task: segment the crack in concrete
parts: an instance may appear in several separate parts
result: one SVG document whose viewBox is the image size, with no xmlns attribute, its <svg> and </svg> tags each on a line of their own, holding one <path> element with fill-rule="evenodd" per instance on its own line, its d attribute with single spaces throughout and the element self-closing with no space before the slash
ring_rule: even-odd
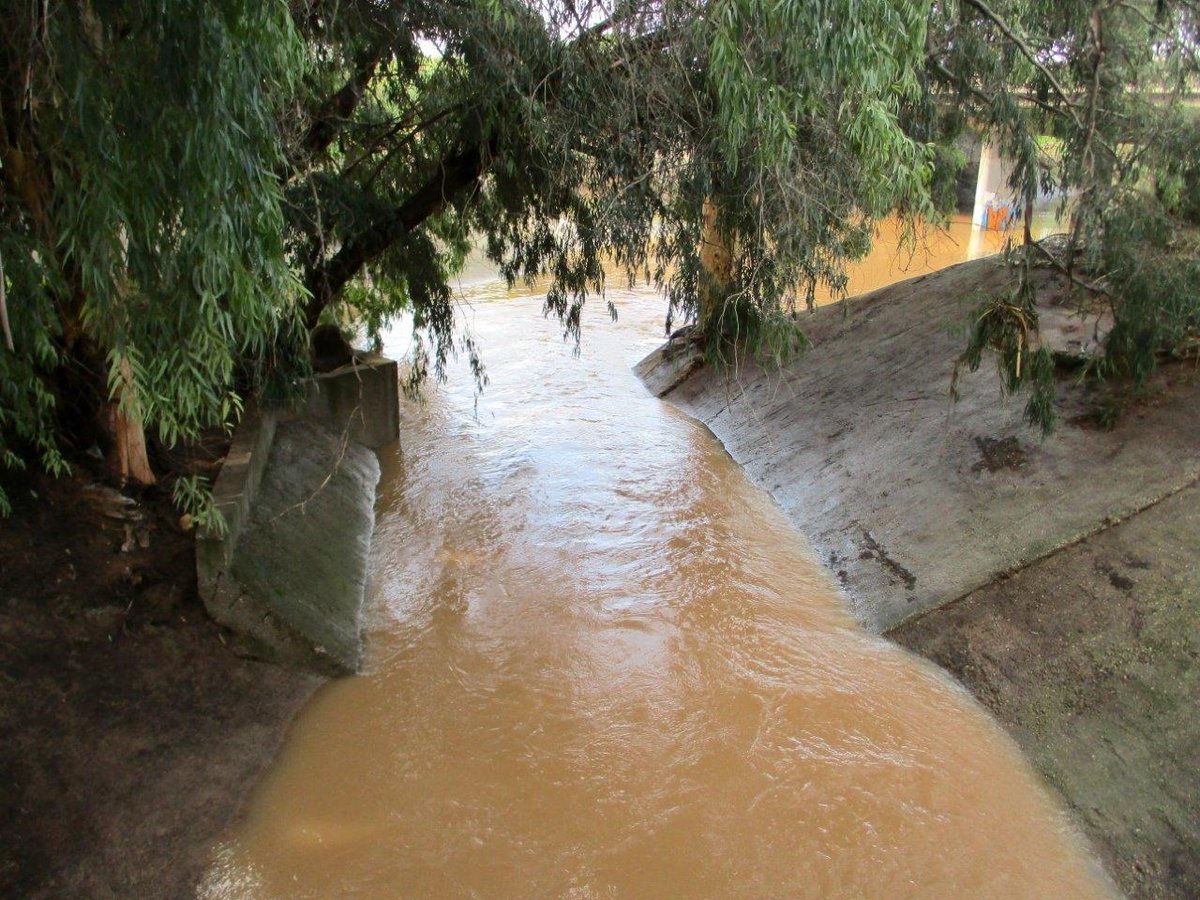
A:
<svg viewBox="0 0 1200 900">
<path fill-rule="evenodd" d="M 909 570 L 890 556 L 886 550 L 872 535 L 869 530 L 864 528 L 862 532 L 866 547 L 873 551 L 883 566 L 894 575 L 902 580 L 909 591 L 914 590 L 917 580 L 916 576 Z"/>
</svg>

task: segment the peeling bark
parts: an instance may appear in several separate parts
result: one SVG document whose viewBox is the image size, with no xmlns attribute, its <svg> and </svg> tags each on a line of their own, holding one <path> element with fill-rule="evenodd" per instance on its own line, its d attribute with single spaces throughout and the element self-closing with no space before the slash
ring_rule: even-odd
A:
<svg viewBox="0 0 1200 900">
<path fill-rule="evenodd" d="M 109 408 L 109 425 L 114 442 L 111 460 L 122 483 L 132 482 L 141 485 L 152 485 L 157 482 L 148 460 L 145 435 L 133 388 L 134 377 L 128 358 L 122 357 L 119 367 L 122 381 L 117 396 Z"/>
<path fill-rule="evenodd" d="M 727 296 L 732 279 L 732 254 L 727 237 L 719 228 L 719 209 L 711 199 L 705 199 L 703 207 L 703 220 L 700 253 L 700 260 L 703 271 L 698 288 L 698 307 L 697 320 L 702 328 L 720 313 L 720 308 Z"/>
</svg>

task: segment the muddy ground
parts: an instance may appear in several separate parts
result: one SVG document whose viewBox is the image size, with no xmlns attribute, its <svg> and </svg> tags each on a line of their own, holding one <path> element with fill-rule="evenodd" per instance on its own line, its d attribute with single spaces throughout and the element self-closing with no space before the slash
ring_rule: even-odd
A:
<svg viewBox="0 0 1200 900">
<path fill-rule="evenodd" d="M 0 896 L 37 898 L 122 897 L 188 897 L 207 864 L 210 844 L 236 815 L 245 795 L 269 765 L 295 712 L 321 682 L 314 676 L 238 656 L 227 634 L 209 621 L 196 595 L 193 547 L 162 491 L 149 491 L 133 506 L 81 474 L 75 478 L 6 484 L 16 508 L 13 517 L 0 520 L 0 749 Z"/>
</svg>

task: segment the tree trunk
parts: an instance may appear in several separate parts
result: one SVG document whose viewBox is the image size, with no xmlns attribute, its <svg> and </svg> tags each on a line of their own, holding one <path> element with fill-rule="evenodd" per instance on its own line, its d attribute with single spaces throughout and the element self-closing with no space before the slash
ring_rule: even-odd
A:
<svg viewBox="0 0 1200 900">
<path fill-rule="evenodd" d="M 141 485 L 151 485 L 157 483 L 147 456 L 145 434 L 133 389 L 133 373 L 128 359 L 123 357 L 120 363 L 121 384 L 117 396 L 109 405 L 109 426 L 113 437 L 112 464 L 121 483 L 131 482 Z"/>
<path fill-rule="evenodd" d="M 719 316 L 732 280 L 732 253 L 726 235 L 719 230 L 719 211 L 717 205 L 709 198 L 704 201 L 700 254 L 702 271 L 698 286 L 697 324 L 702 329 L 706 328 L 714 318 Z"/>
</svg>

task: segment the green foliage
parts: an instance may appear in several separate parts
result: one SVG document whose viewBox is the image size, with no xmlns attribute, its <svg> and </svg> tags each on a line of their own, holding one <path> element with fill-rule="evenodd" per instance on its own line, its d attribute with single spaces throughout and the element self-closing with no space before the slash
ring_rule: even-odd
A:
<svg viewBox="0 0 1200 900">
<path fill-rule="evenodd" d="M 367 261 L 359 285 L 340 295 L 374 329 L 406 311 L 422 335 L 413 373 L 440 373 L 448 354 L 467 340 L 457 334 L 449 279 L 469 239 L 477 237 L 510 281 L 550 276 L 546 313 L 560 318 L 567 336 L 578 340 L 582 304 L 605 291 L 605 266 L 662 288 L 669 299 L 668 325 L 698 316 L 700 212 L 706 199 L 715 203 L 732 251 L 739 322 L 780 322 L 820 285 L 844 286 L 844 264 L 866 250 L 874 219 L 897 210 L 911 216 L 934 213 L 928 196 L 933 148 L 909 136 L 899 122 L 903 107 L 920 97 L 926 3 L 897 0 L 651 2 L 589 7 L 588 17 L 570 5 L 499 0 L 475 7 L 322 7 L 322 52 L 310 81 L 313 109 L 369 66 L 373 76 L 335 144 L 303 157 L 307 172 L 289 188 L 292 252 L 311 272 L 329 264 L 356 235 L 377 233 L 465 148 L 479 147 L 487 175 L 456 193 Z M 416 34 L 434 40 L 441 55 L 436 65 L 423 64 Z"/>
<path fill-rule="evenodd" d="M 794 316 L 777 310 L 767 311 L 737 295 L 731 295 L 726 298 L 714 315 L 699 323 L 707 360 L 713 366 L 735 372 L 743 361 L 750 359 L 778 367 L 784 365 L 809 347 L 809 342 Z"/>
<path fill-rule="evenodd" d="M 1014 291 L 990 297 L 977 309 L 968 332 L 967 347 L 956 363 L 952 379 L 952 392 L 957 400 L 957 385 L 963 366 L 973 372 L 979 369 L 986 351 L 994 353 L 1004 392 L 1009 393 L 1027 390 L 1029 395 L 1025 410 L 1025 420 L 1047 437 L 1054 429 L 1057 418 L 1054 404 L 1055 390 L 1055 364 L 1050 351 L 1036 344 L 1037 316 L 1032 304 L 1032 291 L 1026 281 Z"/>
<path fill-rule="evenodd" d="M 0 258 L 6 298 L 15 346 L 25 352 L 12 352 L 0 347 L 0 467 L 17 471 L 25 469 L 27 458 L 53 474 L 64 474 L 68 468 L 56 440 L 55 421 L 55 396 L 43 373 L 53 370 L 58 361 L 56 312 L 49 287 L 55 275 L 42 262 L 28 237 L 0 230 Z M 0 513 L 7 514 L 10 508 L 3 491 L 0 487 Z M 33 264 L 25 266 L 13 263 L 24 255 Z"/>
<path fill-rule="evenodd" d="M 214 504 L 210 486 L 206 478 L 196 475 L 190 475 L 176 479 L 172 490 L 173 502 L 183 515 L 183 520 L 188 526 L 210 536 L 221 537 L 227 533 L 228 525 L 220 511 Z"/>
<path fill-rule="evenodd" d="M 666 327 L 701 317 L 706 274 L 700 253 L 705 203 L 718 209 L 716 228 L 731 255 L 731 279 L 702 329 L 716 358 L 736 360 L 750 345 L 774 358 L 797 340 L 791 314 L 819 290 L 844 291 L 846 264 L 868 251 L 876 219 L 897 213 L 911 226 L 949 208 L 962 155 L 955 141 L 967 128 L 983 132 L 1016 162 L 1012 186 L 1022 199 L 1050 191 L 1079 197 L 1073 237 L 1079 246 L 1098 247 L 1119 239 L 1114 213 L 1133 196 L 1124 188 L 1154 178 L 1166 203 L 1185 215 L 1196 178 L 1196 142 L 1185 131 L 1180 96 L 1195 87 L 1197 18 L 1189 3 L 1147 1 L 1098 6 L 1089 0 L 945 0 L 636 2 L 579 9 L 567 4 L 495 0 L 468 7 L 316 6 L 320 42 L 305 106 L 313 110 L 369 69 L 364 92 L 332 144 L 302 156 L 306 175 L 292 182 L 291 248 L 297 262 L 318 273 L 361 235 L 382 234 L 467 149 L 479 150 L 479 173 L 390 237 L 340 296 L 375 331 L 404 311 L 420 334 L 411 387 L 441 371 L 455 347 L 467 347 L 479 374 L 478 348 L 456 329 L 450 278 L 470 239 L 479 238 L 510 281 L 550 276 L 546 308 L 577 341 L 583 303 L 605 290 L 605 266 L 663 289 L 669 301 Z M 1049 368 L 1041 354 L 1000 353 L 1014 391 L 1036 383 L 1028 414 L 1045 428 L 1053 424 Z M 975 345 L 1000 347 L 1013 319 L 989 314 L 976 330 Z M 1149 294 L 1113 269 L 1118 253 L 1084 253 L 1093 274 Z M 1128 306 L 1130 348 L 1111 353 L 1133 362 L 1132 346 L 1151 339 L 1135 299 Z M 438 45 L 436 64 L 424 59 L 418 34 Z"/>
<path fill-rule="evenodd" d="M 1099 374 L 1131 377 L 1136 387 L 1144 383 L 1163 357 L 1197 356 L 1200 349 L 1200 257 L 1193 238 L 1189 241 L 1157 199 L 1140 190 L 1105 209 L 1095 243 L 1084 248 L 1084 264 L 1090 269 L 1105 273 L 1106 287 L 1118 301 L 1114 303 L 1114 325 L 1107 342 L 1107 351 Z"/>
<path fill-rule="evenodd" d="M 1090 0 L 624 0 L 620 3 L 495 0 L 469 3 L 318 0 L 295 3 L 107 0 L 0 12 L 0 251 L 15 351 L 0 350 L 0 455 L 8 467 L 31 461 L 60 470 L 82 384 L 99 378 L 101 401 L 116 392 L 166 444 L 235 420 L 247 390 L 285 396 L 307 370 L 305 329 L 320 321 L 361 323 L 371 337 L 404 314 L 418 335 L 409 388 L 442 374 L 451 353 L 465 353 L 481 386 L 486 380 L 477 343 L 457 325 L 453 277 L 476 242 L 510 281 L 550 277 L 545 308 L 578 341 L 583 303 L 603 294 L 610 274 L 658 286 L 668 299 L 667 326 L 698 318 L 714 358 L 737 362 L 747 351 L 780 360 L 803 346 L 794 314 L 822 288 L 844 292 L 847 263 L 867 253 L 878 218 L 897 214 L 910 228 L 949 207 L 963 129 L 983 130 L 1016 162 L 1012 186 L 1026 200 L 1047 189 L 1077 195 L 1069 276 L 1083 272 L 1112 295 L 1118 324 L 1109 345 L 1108 369 L 1144 378 L 1161 354 L 1195 348 L 1195 254 L 1181 243 L 1178 225 L 1199 215 L 1200 167 L 1193 117 L 1181 98 L 1196 87 L 1197 17 L 1192 4 L 1174 0 L 1096 5 Z M 997 349 L 1008 389 L 1034 388 L 1027 414 L 1044 429 L 1052 422 L 1052 364 L 1034 341 L 1033 301 L 1022 293 L 993 300 L 974 325 L 964 365 L 978 365 L 985 348 Z M 717 212 L 709 226 L 729 255 L 729 281 L 714 292 L 701 252 L 706 208 Z M 193 483 L 179 497 L 193 505 L 203 487 Z"/>
<path fill-rule="evenodd" d="M 47 6 L 44 16 L 8 11 L 0 44 L 3 186 L 0 196 L 0 243 L 15 350 L 0 350 L 0 441 L 9 462 L 34 450 L 49 471 L 61 468 L 57 437 L 76 385 L 94 370 L 101 398 L 124 384 L 123 363 L 133 377 L 121 397 L 167 445 L 238 417 L 242 401 L 234 388 L 239 358 L 261 354 L 296 315 L 297 280 L 284 253 L 278 116 L 305 61 L 286 9 L 273 3 L 166 0 L 159 3 L 114 2 Z"/>
<path fill-rule="evenodd" d="M 955 94 L 960 110 L 985 128 L 1015 162 L 1011 188 L 1027 204 L 1043 190 L 1071 197 L 1071 252 L 1062 272 L 1067 284 L 1110 301 L 1116 323 L 1096 372 L 1144 381 L 1162 355 L 1195 347 L 1197 319 L 1196 253 L 1179 239 L 1179 224 L 1195 221 L 1200 209 L 1200 160 L 1193 95 L 1197 90 L 1200 17 L 1193 3 L 1167 1 L 1096 4 L 1090 0 L 954 0 L 934 3 L 930 23 L 930 83 Z M 1052 365 L 1021 352 L 1036 321 L 1026 280 L 1016 297 L 994 299 L 976 321 L 963 362 L 977 366 L 981 346 L 995 349 L 1008 389 L 1032 389 L 1026 416 L 1046 430 L 1053 421 Z"/>
</svg>

